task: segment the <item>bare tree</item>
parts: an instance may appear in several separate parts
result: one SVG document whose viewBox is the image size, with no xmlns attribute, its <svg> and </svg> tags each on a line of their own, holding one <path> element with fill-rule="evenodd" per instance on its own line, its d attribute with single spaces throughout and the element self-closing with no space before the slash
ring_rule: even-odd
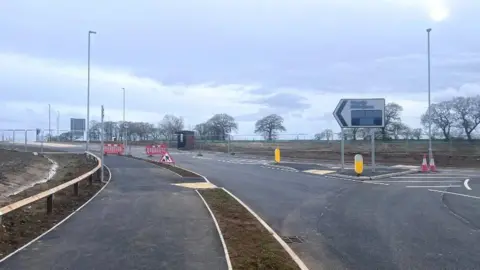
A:
<svg viewBox="0 0 480 270">
<path fill-rule="evenodd" d="M 384 140 L 388 139 L 388 130 L 392 130 L 392 124 L 401 122 L 401 117 L 400 117 L 402 110 L 403 112 L 403 107 L 396 103 L 391 102 L 393 103 L 388 103 L 385 107 L 385 127 L 381 129 L 382 139 Z"/>
<path fill-rule="evenodd" d="M 330 129 L 325 129 L 325 130 L 319 133 L 315 134 L 315 140 L 326 140 L 328 141 L 333 140 L 334 134 L 334 132 Z"/>
<path fill-rule="evenodd" d="M 344 128 L 344 133 L 345 133 L 347 138 L 353 140 L 357 140 L 359 135 L 363 137 L 363 129 L 359 128 L 346 128 L 345 130 Z"/>
<path fill-rule="evenodd" d="M 408 126 L 400 122 L 392 122 L 389 127 L 389 134 L 390 132 L 395 140 L 401 139 L 400 138 L 400 136 L 405 136 L 405 133 L 408 133 Z"/>
<path fill-rule="evenodd" d="M 213 133 L 223 140 L 225 140 L 227 135 L 231 133 L 232 131 L 236 131 L 238 129 L 238 125 L 233 117 L 227 114 L 223 113 L 221 114 L 217 114 L 215 115 L 207 121 L 207 124 L 212 133 Z"/>
<path fill-rule="evenodd" d="M 456 120 L 456 114 L 453 108 L 453 101 L 443 101 L 437 104 L 432 104 L 430 108 L 432 126 L 433 125 L 439 129 L 440 129 L 444 136 L 445 140 L 449 140 L 452 127 L 454 127 Z M 428 111 L 421 116 L 421 124 L 426 127 L 428 127 Z"/>
<path fill-rule="evenodd" d="M 472 139 L 472 133 L 480 123 L 480 96 L 473 97 L 455 97 L 452 102 L 452 109 L 456 116 L 458 121 L 458 126 L 463 129 L 468 140 L 471 141 Z"/>
<path fill-rule="evenodd" d="M 286 131 L 286 128 L 283 126 L 284 118 L 276 114 L 271 114 L 257 121 L 255 125 L 255 133 L 263 135 L 265 139 L 270 141 L 276 137 L 279 131 Z"/>
<path fill-rule="evenodd" d="M 420 140 L 423 132 L 421 128 L 416 128 L 412 130 L 411 134 L 414 139 L 419 140 Z"/>
<path fill-rule="evenodd" d="M 176 132 L 180 131 L 184 129 L 184 121 L 182 117 L 178 117 L 173 115 L 168 114 L 167 113 L 162 120 L 159 125 L 159 132 L 167 138 L 167 140 L 171 140 Z"/>
</svg>

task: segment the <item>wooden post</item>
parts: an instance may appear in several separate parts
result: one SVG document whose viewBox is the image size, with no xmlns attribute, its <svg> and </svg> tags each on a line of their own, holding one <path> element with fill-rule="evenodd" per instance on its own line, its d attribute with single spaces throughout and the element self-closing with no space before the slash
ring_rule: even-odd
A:
<svg viewBox="0 0 480 270">
<path fill-rule="evenodd" d="M 47 214 L 51 214 L 53 210 L 53 194 L 52 194 L 48 196 L 47 199 Z"/>
<path fill-rule="evenodd" d="M 73 185 L 74 189 L 74 195 L 77 196 L 79 195 L 79 183 L 78 182 Z"/>
<path fill-rule="evenodd" d="M 89 185 L 92 185 L 93 183 L 93 175 L 92 173 L 89 177 L 88 175 L 88 179 Z"/>
</svg>

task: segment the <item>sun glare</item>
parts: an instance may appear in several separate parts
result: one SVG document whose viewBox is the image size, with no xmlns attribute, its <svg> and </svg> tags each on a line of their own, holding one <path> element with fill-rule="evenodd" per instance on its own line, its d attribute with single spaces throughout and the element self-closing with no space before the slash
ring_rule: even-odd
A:
<svg viewBox="0 0 480 270">
<path fill-rule="evenodd" d="M 442 21 L 449 17 L 449 10 L 444 6 L 434 6 L 430 11 L 430 18 L 435 21 L 438 22 Z"/>
</svg>

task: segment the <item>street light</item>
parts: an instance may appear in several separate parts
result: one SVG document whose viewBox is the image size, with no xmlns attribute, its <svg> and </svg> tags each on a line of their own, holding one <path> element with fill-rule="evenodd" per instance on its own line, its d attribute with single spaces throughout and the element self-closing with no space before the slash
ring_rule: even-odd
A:
<svg viewBox="0 0 480 270">
<path fill-rule="evenodd" d="M 432 137 L 431 128 L 432 124 L 431 115 L 431 73 L 430 52 L 430 33 L 432 29 L 428 28 L 427 30 L 426 28 L 427 34 L 427 51 L 428 71 L 428 122 L 428 126 L 429 146 L 428 150 L 429 152 L 429 162 L 431 161 L 433 157 L 432 150 Z"/>
<path fill-rule="evenodd" d="M 60 123 L 59 125 L 60 119 L 60 111 L 57 110 L 57 136 L 59 136 L 59 127 Z"/>
<path fill-rule="evenodd" d="M 51 106 L 49 103 L 48 106 L 49 110 L 48 108 L 49 121 L 48 136 L 48 141 L 52 140 L 51 139 Z"/>
<path fill-rule="evenodd" d="M 87 111 L 86 136 L 86 151 L 90 150 L 89 149 L 89 142 L 90 138 L 89 136 L 90 108 L 89 109 L 90 103 L 90 45 L 91 35 L 97 33 L 94 31 L 89 31 L 88 34 L 88 62 L 87 81 Z"/>
</svg>

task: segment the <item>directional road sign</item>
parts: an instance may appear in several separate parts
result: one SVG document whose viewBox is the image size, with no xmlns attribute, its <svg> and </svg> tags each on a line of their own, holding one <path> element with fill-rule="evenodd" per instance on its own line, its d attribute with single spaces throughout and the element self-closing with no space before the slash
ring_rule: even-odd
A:
<svg viewBox="0 0 480 270">
<path fill-rule="evenodd" d="M 333 115 L 342 128 L 379 128 L 385 126 L 385 98 L 378 98 L 376 99 L 341 99 L 334 111 Z"/>
</svg>

